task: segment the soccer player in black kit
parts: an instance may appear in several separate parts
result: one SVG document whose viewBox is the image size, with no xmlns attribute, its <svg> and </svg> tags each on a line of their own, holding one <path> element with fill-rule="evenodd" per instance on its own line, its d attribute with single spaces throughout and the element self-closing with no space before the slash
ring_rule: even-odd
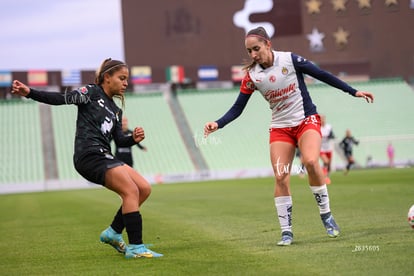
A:
<svg viewBox="0 0 414 276">
<path fill-rule="evenodd" d="M 353 155 L 353 145 L 358 145 L 359 141 L 355 139 L 352 135 L 351 131 L 347 128 L 346 133 L 346 134 L 342 141 L 339 144 L 343 151 L 348 163 L 347 164 L 344 173 L 346 176 L 355 162 Z"/>
<path fill-rule="evenodd" d="M 143 241 L 142 232 L 142 218 L 140 212 L 140 207 L 149 196 L 151 192 L 151 186 L 139 173 L 112 155 L 110 145 L 111 139 L 114 139 L 116 145 L 126 147 L 135 145 L 145 138 L 144 130 L 140 127 L 135 128 L 131 136 L 124 136 L 121 127 L 122 110 L 113 101 L 114 97 L 120 98 L 124 103 L 124 93 L 128 85 L 129 69 L 125 62 L 109 59 L 104 61 L 97 72 L 95 83 L 72 91 L 63 93 L 38 91 L 29 87 L 17 80 L 13 81 L 11 92 L 43 103 L 54 105 L 75 104 L 78 109 L 73 161 L 76 171 L 90 182 L 102 185 L 118 194 L 122 200 L 122 205 L 116 213 L 110 226 L 101 233 L 100 240 L 112 246 L 119 252 L 124 253 L 126 258 L 145 258 L 160 257 L 164 255 L 148 249 Z M 122 237 L 122 232 L 125 227 L 130 244 L 126 245 Z"/>
</svg>

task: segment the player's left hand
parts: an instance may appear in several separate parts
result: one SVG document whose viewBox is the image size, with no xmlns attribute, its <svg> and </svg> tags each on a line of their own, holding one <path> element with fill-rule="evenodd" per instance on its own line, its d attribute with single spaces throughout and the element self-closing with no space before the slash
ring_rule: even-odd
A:
<svg viewBox="0 0 414 276">
<path fill-rule="evenodd" d="M 133 138 L 136 143 L 140 142 L 145 139 L 145 133 L 143 128 L 141 127 L 136 127 L 135 129 L 134 127 L 133 134 Z"/>
<path fill-rule="evenodd" d="M 361 97 L 365 99 L 368 103 L 373 103 L 374 99 L 374 97 L 372 93 L 363 91 L 357 91 L 355 95 L 357 97 Z"/>
</svg>

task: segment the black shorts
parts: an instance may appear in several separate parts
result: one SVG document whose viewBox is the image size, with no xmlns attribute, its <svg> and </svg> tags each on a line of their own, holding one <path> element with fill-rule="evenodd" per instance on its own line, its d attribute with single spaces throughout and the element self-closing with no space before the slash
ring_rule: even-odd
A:
<svg viewBox="0 0 414 276">
<path fill-rule="evenodd" d="M 114 158 L 111 153 L 107 152 L 89 152 L 84 154 L 79 158 L 74 158 L 74 165 L 77 172 L 87 180 L 91 182 L 105 186 L 105 174 L 107 170 L 119 166 L 124 165 L 124 162 Z"/>
<path fill-rule="evenodd" d="M 352 156 L 352 151 L 345 150 L 344 153 L 344 155 L 348 158 Z"/>
</svg>

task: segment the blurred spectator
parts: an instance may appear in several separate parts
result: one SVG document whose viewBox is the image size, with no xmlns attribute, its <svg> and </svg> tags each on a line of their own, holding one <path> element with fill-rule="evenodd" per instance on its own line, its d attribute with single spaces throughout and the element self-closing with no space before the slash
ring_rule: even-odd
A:
<svg viewBox="0 0 414 276">
<path fill-rule="evenodd" d="M 394 167 L 394 148 L 391 142 L 390 141 L 387 147 L 387 154 L 388 160 L 389 164 L 388 162 L 389 167 Z"/>
</svg>

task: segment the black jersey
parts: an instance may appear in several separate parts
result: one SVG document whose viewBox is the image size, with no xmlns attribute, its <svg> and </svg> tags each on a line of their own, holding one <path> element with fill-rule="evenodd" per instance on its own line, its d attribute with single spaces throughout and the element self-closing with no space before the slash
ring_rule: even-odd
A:
<svg viewBox="0 0 414 276">
<path fill-rule="evenodd" d="M 75 90 L 63 93 L 40 91 L 31 89 L 27 97 L 37 101 L 53 105 L 57 105 L 72 104 L 77 105 L 78 109 L 74 147 L 74 157 L 75 161 L 88 152 L 102 152 L 111 153 L 110 142 L 112 138 L 118 146 L 130 147 L 136 143 L 131 136 L 125 136 L 122 132 L 122 125 L 121 121 L 122 115 L 122 110 L 117 106 L 113 100 L 106 95 L 101 87 L 97 85 L 88 85 Z"/>
<path fill-rule="evenodd" d="M 344 152 L 347 153 L 352 153 L 354 143 L 356 145 L 360 144 L 359 143 L 359 141 L 357 141 L 352 135 L 351 137 L 347 137 L 343 138 L 343 139 L 340 143 L 341 148 L 343 148 Z"/>
</svg>

